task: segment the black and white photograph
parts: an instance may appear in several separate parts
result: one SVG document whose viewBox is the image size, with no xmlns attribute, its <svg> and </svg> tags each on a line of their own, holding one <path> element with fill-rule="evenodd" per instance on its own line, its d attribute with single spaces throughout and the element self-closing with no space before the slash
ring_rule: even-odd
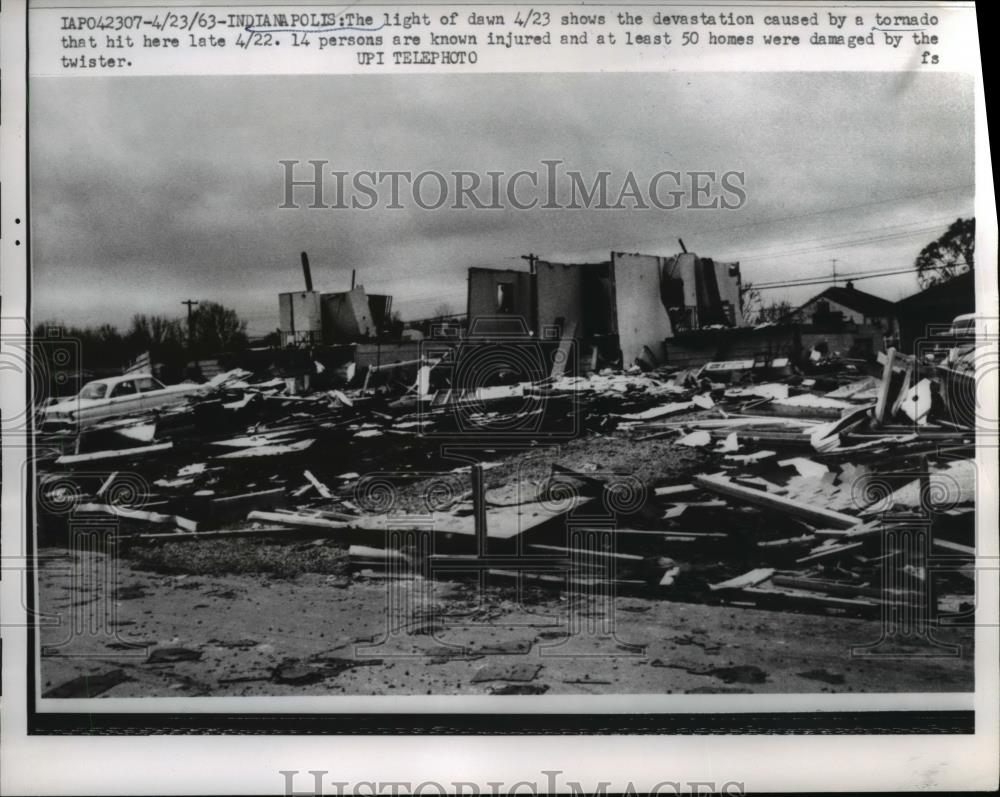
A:
<svg viewBox="0 0 1000 797">
<path fill-rule="evenodd" d="M 996 700 L 997 226 L 974 6 L 904 6 L 620 5 L 303 5 L 176 2 L 138 7 L 68 2 L 31 7 L 20 40 L 4 31 L 0 416 L 2 424 L 3 790 L 87 793 L 422 793 L 695 792 L 975 788 L 996 781 Z"/>
<path fill-rule="evenodd" d="M 427 76 L 344 78 L 152 78 L 37 81 L 32 122 L 33 291 L 37 327 L 79 343 L 73 373 L 55 369 L 36 447 L 40 611 L 77 613 L 87 630 L 41 629 L 40 691 L 47 698 L 287 695 L 650 695 L 973 691 L 972 564 L 974 537 L 975 238 L 971 81 L 956 75 L 919 76 L 902 89 L 897 74 L 824 74 Z"/>
</svg>

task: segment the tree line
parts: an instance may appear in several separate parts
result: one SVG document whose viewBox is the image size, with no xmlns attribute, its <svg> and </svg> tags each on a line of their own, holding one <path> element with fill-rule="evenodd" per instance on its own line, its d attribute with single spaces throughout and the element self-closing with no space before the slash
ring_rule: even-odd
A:
<svg viewBox="0 0 1000 797">
<path fill-rule="evenodd" d="M 205 301 L 193 308 L 189 319 L 157 315 L 135 314 L 124 330 L 110 323 L 88 326 L 66 326 L 54 321 L 41 322 L 35 326 L 35 337 L 45 337 L 58 328 L 62 336 L 79 342 L 80 368 L 86 373 L 96 375 L 101 374 L 120 373 L 147 351 L 152 362 L 160 366 L 164 376 L 172 379 L 186 377 L 187 365 L 193 361 L 210 358 L 221 353 L 245 349 L 249 343 L 245 323 L 234 310 L 214 302 Z"/>
</svg>

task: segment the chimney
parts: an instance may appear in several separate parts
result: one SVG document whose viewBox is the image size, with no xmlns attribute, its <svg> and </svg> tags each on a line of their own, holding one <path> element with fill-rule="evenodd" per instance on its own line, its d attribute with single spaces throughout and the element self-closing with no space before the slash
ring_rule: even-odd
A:
<svg viewBox="0 0 1000 797">
<path fill-rule="evenodd" d="M 301 252 L 301 259 L 306 290 L 307 292 L 311 292 L 313 288 L 311 273 L 308 257 L 306 252 Z"/>
</svg>

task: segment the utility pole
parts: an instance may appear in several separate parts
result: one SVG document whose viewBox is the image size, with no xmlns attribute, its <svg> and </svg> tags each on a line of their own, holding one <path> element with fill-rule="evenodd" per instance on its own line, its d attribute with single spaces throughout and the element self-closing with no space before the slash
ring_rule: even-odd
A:
<svg viewBox="0 0 1000 797">
<path fill-rule="evenodd" d="M 532 278 L 530 284 L 530 301 L 531 305 L 528 313 L 525 319 L 531 328 L 529 334 L 533 335 L 537 334 L 538 326 L 538 300 L 537 279 Z M 527 255 L 522 255 L 521 259 L 527 260 L 529 264 L 529 273 L 534 277 L 537 272 L 537 262 L 538 258 L 532 252 Z"/>
<path fill-rule="evenodd" d="M 187 306 L 188 345 L 190 350 L 192 345 L 193 335 L 193 307 L 199 305 L 198 301 L 188 299 L 181 302 L 183 304 Z"/>
<path fill-rule="evenodd" d="M 836 270 L 837 258 L 831 258 L 832 268 L 832 275 L 833 285 L 836 286 L 837 284 L 837 274 Z"/>
</svg>

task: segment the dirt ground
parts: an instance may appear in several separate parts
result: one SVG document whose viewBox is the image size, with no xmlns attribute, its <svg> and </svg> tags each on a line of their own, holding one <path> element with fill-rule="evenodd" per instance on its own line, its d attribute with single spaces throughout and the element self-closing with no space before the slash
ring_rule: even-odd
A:
<svg viewBox="0 0 1000 797">
<path fill-rule="evenodd" d="M 914 655 L 891 659 L 851 656 L 852 647 L 877 643 L 881 637 L 879 621 L 631 597 L 597 598 L 534 588 L 521 592 L 500 582 L 488 583 L 483 594 L 469 581 L 435 582 L 346 575 L 337 551 L 317 543 L 318 572 L 281 571 L 267 554 L 268 572 L 216 573 L 209 561 L 201 574 L 170 574 L 141 569 L 127 559 L 100 553 L 68 554 L 64 549 L 44 549 L 39 584 L 42 613 L 59 618 L 59 626 L 42 625 L 42 692 L 55 697 L 299 695 L 609 694 L 887 692 L 953 692 L 973 689 L 972 630 L 936 632 L 941 641 L 961 645 L 957 657 L 927 657 L 927 643 L 890 639 L 879 649 Z M 396 633 L 388 634 L 390 605 L 411 606 Z"/>
</svg>

